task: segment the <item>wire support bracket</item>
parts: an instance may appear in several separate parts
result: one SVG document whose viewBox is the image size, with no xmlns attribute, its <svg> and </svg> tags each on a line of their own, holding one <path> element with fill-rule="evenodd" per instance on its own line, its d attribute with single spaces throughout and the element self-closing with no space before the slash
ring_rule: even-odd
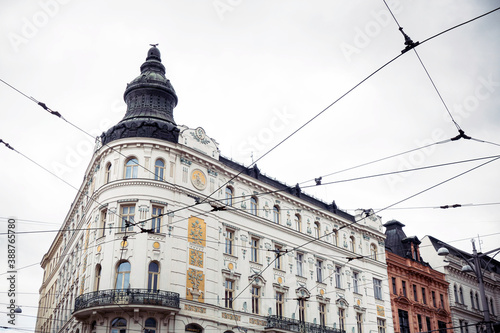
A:
<svg viewBox="0 0 500 333">
<path fill-rule="evenodd" d="M 461 129 L 459 129 L 459 134 L 456 136 L 450 139 L 452 141 L 456 141 L 462 138 L 468 140 L 473 139 L 470 136 L 466 135 L 464 131 Z"/>
<path fill-rule="evenodd" d="M 403 54 L 419 45 L 420 44 L 417 40 L 417 42 L 413 42 L 413 40 L 403 31 L 403 27 L 399 27 L 399 31 L 403 34 L 405 41 L 405 43 L 403 43 L 407 46 L 400 52 Z"/>
<path fill-rule="evenodd" d="M 0 143 L 2 143 L 8 148 L 14 151 L 16 150 L 6 142 L 1 139 L 0 138 Z"/>
</svg>

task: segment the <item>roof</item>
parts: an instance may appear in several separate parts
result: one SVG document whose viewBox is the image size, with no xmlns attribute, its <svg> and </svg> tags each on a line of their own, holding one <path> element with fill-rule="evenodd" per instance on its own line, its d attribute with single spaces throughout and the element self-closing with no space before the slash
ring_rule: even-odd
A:
<svg viewBox="0 0 500 333">
<path fill-rule="evenodd" d="M 449 251 L 450 255 L 464 258 L 468 260 L 473 258 L 472 254 L 466 252 L 458 249 L 432 236 L 427 235 L 437 253 L 439 248 L 445 247 Z M 482 269 L 486 269 L 491 272 L 500 273 L 500 262 L 486 255 L 483 257 L 487 260 L 481 260 Z M 479 251 L 478 254 L 482 254 Z"/>
<path fill-rule="evenodd" d="M 337 208 L 335 201 L 329 204 L 306 194 L 301 191 L 299 184 L 292 186 L 287 185 L 280 182 L 261 173 L 256 164 L 252 167 L 246 167 L 230 159 L 220 156 L 219 161 L 223 164 L 238 172 L 242 172 L 246 175 L 258 180 L 272 187 L 287 193 L 294 195 L 310 204 L 315 206 L 322 210 L 326 210 L 342 217 L 350 221 L 355 222 L 354 216 Z"/>
</svg>

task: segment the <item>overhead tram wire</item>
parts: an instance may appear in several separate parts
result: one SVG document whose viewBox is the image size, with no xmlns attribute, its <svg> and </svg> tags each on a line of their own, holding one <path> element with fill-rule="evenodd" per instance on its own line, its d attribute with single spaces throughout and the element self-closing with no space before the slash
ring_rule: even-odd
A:
<svg viewBox="0 0 500 333">
<path fill-rule="evenodd" d="M 294 135 L 326 111 L 343 98 L 381 70 L 397 59 L 404 53 L 402 53 L 387 62 L 363 79 L 354 86 L 317 114 L 286 137 L 249 165 L 249 167 L 256 164 L 256 163 Z M 56 111 L 54 111 L 49 108 L 43 103 L 39 102 L 35 99 L 25 94 L 2 79 L 0 78 L 2 82 L 22 95 L 32 101 L 38 104 L 48 112 L 59 117 L 86 134 L 91 137 L 94 138 L 93 136 L 82 129 L 66 120 Z M 499 7 L 480 15 L 474 18 L 449 28 L 426 39 L 417 45 L 420 45 L 454 29 L 490 14 L 500 9 Z M 242 170 L 222 185 L 200 202 L 186 207 L 185 210 L 205 201 L 235 178 L 242 174 L 244 170 Z M 152 173 L 152 172 L 141 165 L 141 167 Z M 105 145 L 113 150 L 109 145 Z"/>
<path fill-rule="evenodd" d="M 399 30 L 403 35 L 405 39 L 405 45 L 407 45 L 405 49 L 400 52 L 404 53 L 411 49 L 413 50 L 431 83 L 439 98 L 447 112 L 453 123 L 456 127 L 459 133 L 459 134 L 450 140 L 455 141 L 460 139 L 473 140 L 479 142 L 486 143 L 498 146 L 500 145 L 489 141 L 481 140 L 473 138 L 470 136 L 466 135 L 454 118 L 435 83 L 417 51 L 415 47 L 422 43 L 418 42 L 413 42 L 410 37 L 403 32 L 403 29 L 397 20 L 395 16 L 385 0 L 382 0 L 391 14 L 399 29 Z M 457 27 L 486 15 L 500 9 L 500 7 L 489 12 L 479 16 L 466 22 L 459 25 L 455 27 Z M 423 41 L 426 42 L 432 38 L 429 38 Z M 452 29 L 448 29 L 448 31 Z"/>
</svg>

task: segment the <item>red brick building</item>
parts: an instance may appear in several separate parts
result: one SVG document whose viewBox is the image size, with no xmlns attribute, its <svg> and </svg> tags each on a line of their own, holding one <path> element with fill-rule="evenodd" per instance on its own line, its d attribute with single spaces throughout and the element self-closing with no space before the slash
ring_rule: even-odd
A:
<svg viewBox="0 0 500 333">
<path fill-rule="evenodd" d="M 404 224 L 393 220 L 383 224 L 386 228 L 386 255 L 391 301 L 391 305 L 395 332 L 404 333 L 425 332 L 437 330 L 441 333 L 448 332 L 447 328 L 451 327 L 451 319 L 448 294 L 448 283 L 445 279 L 445 275 L 433 269 L 421 258 L 419 248 L 420 241 L 415 236 L 407 237 L 403 230 Z"/>
</svg>

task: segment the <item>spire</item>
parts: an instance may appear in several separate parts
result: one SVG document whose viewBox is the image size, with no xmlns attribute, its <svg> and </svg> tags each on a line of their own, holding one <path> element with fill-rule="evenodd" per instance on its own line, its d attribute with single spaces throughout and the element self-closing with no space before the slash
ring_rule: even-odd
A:
<svg viewBox="0 0 500 333">
<path fill-rule="evenodd" d="M 123 138 L 132 137 L 152 137 L 162 139 L 173 142 L 177 142 L 179 131 L 173 117 L 173 110 L 177 104 L 178 99 L 174 89 L 170 82 L 165 76 L 165 68 L 161 61 L 161 55 L 156 43 L 152 44 L 147 54 L 146 61 L 140 66 L 141 74 L 128 84 L 124 93 L 124 99 L 127 105 L 127 110 L 123 119 L 116 125 L 101 136 L 102 143 L 106 144 L 111 141 Z"/>
</svg>

